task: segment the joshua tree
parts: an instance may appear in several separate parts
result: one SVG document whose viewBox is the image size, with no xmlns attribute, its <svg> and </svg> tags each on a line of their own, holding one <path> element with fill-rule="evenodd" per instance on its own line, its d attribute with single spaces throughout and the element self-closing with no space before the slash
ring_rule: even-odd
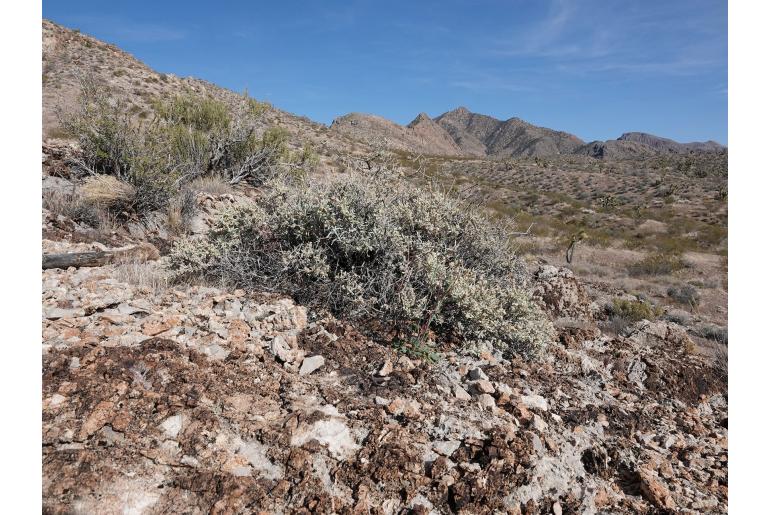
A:
<svg viewBox="0 0 770 515">
<path fill-rule="evenodd" d="M 571 264 L 574 252 L 574 249 L 577 243 L 581 242 L 587 236 L 585 232 L 581 230 L 573 235 L 571 239 L 571 242 L 568 248 L 566 253 L 566 257 L 567 263 Z"/>
</svg>

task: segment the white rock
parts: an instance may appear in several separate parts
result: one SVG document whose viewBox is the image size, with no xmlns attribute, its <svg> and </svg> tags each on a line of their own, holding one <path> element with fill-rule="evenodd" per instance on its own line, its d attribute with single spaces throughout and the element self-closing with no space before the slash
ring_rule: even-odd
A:
<svg viewBox="0 0 770 515">
<path fill-rule="evenodd" d="M 427 498 L 420 494 L 417 494 L 412 500 L 409 505 L 409 508 L 413 509 L 417 506 L 421 506 L 427 510 L 432 513 L 434 509 L 433 505 Z"/>
<path fill-rule="evenodd" d="M 202 347 L 202 352 L 214 360 L 224 360 L 229 355 L 230 351 L 215 343 Z"/>
<path fill-rule="evenodd" d="M 344 459 L 359 449 L 359 445 L 356 444 L 347 425 L 343 421 L 336 419 L 319 420 L 311 426 L 304 425 L 297 429 L 293 435 L 290 442 L 292 446 L 303 446 L 307 441 L 316 440 L 323 445 L 327 446 L 331 455 L 339 460 Z"/>
<path fill-rule="evenodd" d="M 548 426 L 546 422 L 539 416 L 535 414 L 532 419 L 532 427 L 536 430 L 540 432 L 544 432 L 547 430 Z"/>
<path fill-rule="evenodd" d="M 63 403 L 66 399 L 63 395 L 56 393 L 49 400 L 49 406 L 51 407 L 55 407 Z"/>
<path fill-rule="evenodd" d="M 280 335 L 274 337 L 271 343 L 270 348 L 271 353 L 277 357 L 279 361 L 284 362 L 288 362 L 293 360 L 294 354 L 285 339 Z"/>
<path fill-rule="evenodd" d="M 532 394 L 534 395 L 528 395 L 522 396 L 522 401 L 528 409 L 539 409 L 544 411 L 548 411 L 548 403 L 546 399 L 542 396 Z"/>
<path fill-rule="evenodd" d="M 432 447 L 434 451 L 441 455 L 446 456 L 450 456 L 458 449 L 461 444 L 461 442 L 457 440 L 451 440 L 447 441 L 437 441 L 433 443 Z"/>
<path fill-rule="evenodd" d="M 393 366 L 391 361 L 390 360 L 386 360 L 378 372 L 377 375 L 381 377 L 385 377 L 391 374 L 393 370 Z"/>
<path fill-rule="evenodd" d="M 324 357 L 319 355 L 304 358 L 298 374 L 302 376 L 308 375 L 315 371 L 324 365 L 325 361 Z"/>
<path fill-rule="evenodd" d="M 513 394 L 513 390 L 511 387 L 504 383 L 500 382 L 496 382 L 494 385 L 497 392 L 501 394 L 511 395 Z"/>
<path fill-rule="evenodd" d="M 189 455 L 185 455 L 180 459 L 180 463 L 187 465 L 194 468 L 198 468 L 200 465 L 199 461 L 194 457 Z"/>
<path fill-rule="evenodd" d="M 44 318 L 52 320 L 63 318 L 67 318 L 82 317 L 86 313 L 81 309 L 65 309 L 54 307 L 45 307 L 44 310 Z"/>
<path fill-rule="evenodd" d="M 493 410 L 496 406 L 495 399 L 490 395 L 485 393 L 478 396 L 478 401 L 481 406 L 486 409 Z"/>
<path fill-rule="evenodd" d="M 406 356 L 402 356 L 397 360 L 397 364 L 404 370 L 408 372 L 415 368 L 415 366 L 411 359 Z"/>
<path fill-rule="evenodd" d="M 454 386 L 454 395 L 457 399 L 465 401 L 471 400 L 471 395 L 463 388 L 459 385 Z"/>
<path fill-rule="evenodd" d="M 168 438 L 176 438 L 178 434 L 181 430 L 183 426 L 184 422 L 184 418 L 182 414 L 177 414 L 166 419 L 161 423 L 161 427 Z"/>
<path fill-rule="evenodd" d="M 237 438 L 236 443 L 237 447 L 236 452 L 240 455 L 247 459 L 252 467 L 260 472 L 263 477 L 273 480 L 283 478 L 283 468 L 270 461 L 266 454 L 266 446 L 256 441 L 246 442 Z"/>
<path fill-rule="evenodd" d="M 125 303 L 122 303 L 117 306 L 118 313 L 125 315 L 131 315 L 137 313 L 142 313 L 147 312 L 146 310 L 136 306 Z"/>
</svg>

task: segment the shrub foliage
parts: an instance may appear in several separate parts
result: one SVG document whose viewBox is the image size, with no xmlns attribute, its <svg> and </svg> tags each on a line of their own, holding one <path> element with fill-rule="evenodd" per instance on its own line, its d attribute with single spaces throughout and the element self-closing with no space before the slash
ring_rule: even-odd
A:
<svg viewBox="0 0 770 515">
<path fill-rule="evenodd" d="M 628 271 L 631 276 L 662 275 L 667 275 L 682 269 L 685 267 L 685 263 L 678 254 L 664 253 L 658 253 L 649 255 L 637 262 L 628 265 Z"/>
<path fill-rule="evenodd" d="M 654 320 L 662 314 L 661 309 L 642 300 L 613 299 L 612 304 L 607 306 L 607 311 L 609 315 L 622 318 L 632 323 L 644 320 Z"/>
<path fill-rule="evenodd" d="M 694 309 L 700 304 L 701 298 L 700 294 L 694 286 L 687 284 L 688 285 L 674 286 L 669 287 L 667 291 L 667 295 L 676 302 L 690 307 Z"/>
<path fill-rule="evenodd" d="M 551 325 L 525 289 L 525 269 L 512 251 L 505 232 L 459 202 L 436 190 L 413 188 L 383 176 L 353 172 L 344 177 L 314 184 L 277 181 L 257 203 L 242 205 L 225 212 L 205 238 L 184 240 L 176 244 L 169 259 L 173 276 L 178 279 L 195 277 L 222 280 L 233 285 L 288 293 L 304 304 L 328 309 L 335 315 L 350 319 L 376 320 L 395 331 L 402 340 L 425 341 L 436 337 L 473 343 L 488 342 L 503 350 L 530 356 L 538 354 L 553 335 Z"/>
<path fill-rule="evenodd" d="M 127 184 L 134 193 L 129 205 L 136 212 L 146 212 L 166 207 L 171 197 L 185 184 L 199 177 L 216 175 L 233 184 L 243 181 L 260 184 L 287 168 L 303 168 L 305 151 L 296 158 L 289 153 L 287 145 L 288 133 L 279 129 L 262 130 L 260 120 L 267 106 L 244 95 L 230 106 L 214 98 L 187 92 L 165 101 L 158 101 L 153 104 L 155 114 L 151 120 L 143 121 L 132 118 L 130 109 L 118 98 L 113 98 L 105 88 L 99 86 L 93 79 L 85 78 L 82 82 L 82 91 L 77 109 L 70 113 L 59 113 L 65 131 L 78 139 L 83 157 L 76 164 L 80 172 L 90 175 L 109 175 Z"/>
</svg>

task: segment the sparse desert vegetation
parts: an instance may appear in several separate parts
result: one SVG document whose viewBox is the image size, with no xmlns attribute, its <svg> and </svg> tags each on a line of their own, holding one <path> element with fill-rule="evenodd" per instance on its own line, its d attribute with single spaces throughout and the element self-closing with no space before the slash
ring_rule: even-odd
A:
<svg viewBox="0 0 770 515">
<path fill-rule="evenodd" d="M 682 144 L 642 133 L 627 133 L 617 140 L 586 143 L 572 135 L 512 119 L 503 121 L 458 108 L 434 119 L 422 113 L 407 128 L 373 116 L 349 115 L 329 127 L 201 80 L 157 73 L 115 47 L 44 20 L 43 255 L 85 258 L 43 270 L 43 500 L 46 511 L 123 512 L 141 505 L 158 512 L 468 513 L 721 512 L 727 507 L 727 150 L 713 142 Z M 118 256 L 87 266 L 92 256 Z"/>
</svg>

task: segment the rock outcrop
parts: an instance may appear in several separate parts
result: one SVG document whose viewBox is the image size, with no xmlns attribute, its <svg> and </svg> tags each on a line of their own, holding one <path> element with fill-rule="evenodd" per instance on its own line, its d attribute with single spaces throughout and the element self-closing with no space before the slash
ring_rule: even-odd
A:
<svg viewBox="0 0 770 515">
<path fill-rule="evenodd" d="M 102 267 L 43 271 L 43 498 L 46 512 L 333 512 L 494 512 L 527 513 L 545 510 L 585 513 L 672 510 L 695 513 L 724 511 L 727 497 L 727 406 L 724 387 L 704 360 L 687 352 L 686 339 L 673 323 L 639 324 L 625 336 L 605 336 L 554 344 L 542 362 L 510 361 L 491 349 L 472 355 L 443 350 L 437 363 L 407 358 L 334 319 L 321 319 L 285 298 L 201 286 L 153 287 L 125 281 L 120 263 Z M 584 289 L 567 271 L 545 267 L 538 271 L 540 297 L 554 316 L 587 316 Z M 72 246 L 65 242 L 45 242 L 48 249 Z"/>
</svg>

